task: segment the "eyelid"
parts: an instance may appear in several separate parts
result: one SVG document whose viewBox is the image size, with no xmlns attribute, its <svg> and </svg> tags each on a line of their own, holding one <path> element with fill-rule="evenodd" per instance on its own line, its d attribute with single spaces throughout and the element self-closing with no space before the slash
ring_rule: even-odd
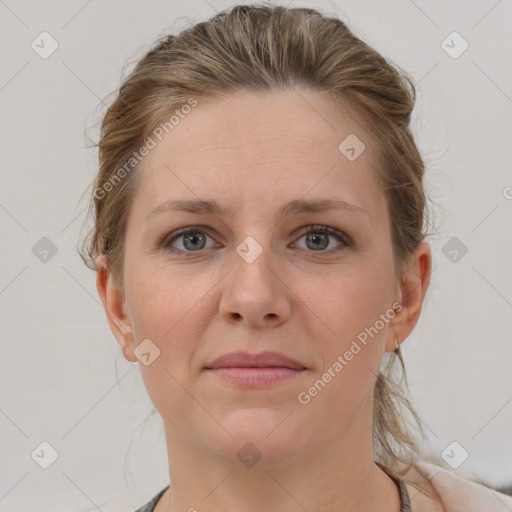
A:
<svg viewBox="0 0 512 512">
<path fill-rule="evenodd" d="M 195 252 L 199 253 L 205 249 L 194 251 L 184 251 L 181 249 L 177 249 L 171 246 L 171 242 L 189 233 L 199 232 L 203 232 L 208 236 L 213 239 L 215 238 L 209 234 L 210 228 L 202 225 L 192 225 L 178 229 L 159 238 L 156 245 L 157 248 L 166 250 L 172 253 L 179 253 L 191 255 Z M 342 249 L 345 247 L 353 247 L 353 240 L 349 235 L 338 229 L 327 225 L 317 224 L 310 224 L 297 230 L 302 233 L 297 240 L 298 240 L 310 232 L 315 231 L 322 232 L 337 239 L 342 245 L 339 247 L 325 251 L 307 251 L 314 253 L 323 253 L 328 254 Z"/>
<path fill-rule="evenodd" d="M 336 228 L 327 225 L 317 224 L 312 224 L 300 229 L 304 231 L 301 237 L 305 234 L 311 231 L 318 231 L 323 232 L 340 239 L 347 245 L 352 245 L 352 240 L 350 236 L 344 232 Z"/>
<path fill-rule="evenodd" d="M 156 244 L 156 248 L 168 248 L 173 240 L 178 238 L 191 232 L 203 232 L 213 239 L 213 238 L 209 233 L 210 229 L 206 226 L 198 225 L 191 225 L 173 231 L 165 234 L 159 238 Z M 194 251 L 185 251 L 192 254 Z M 176 251 L 182 252 L 182 251 L 176 248 Z"/>
</svg>

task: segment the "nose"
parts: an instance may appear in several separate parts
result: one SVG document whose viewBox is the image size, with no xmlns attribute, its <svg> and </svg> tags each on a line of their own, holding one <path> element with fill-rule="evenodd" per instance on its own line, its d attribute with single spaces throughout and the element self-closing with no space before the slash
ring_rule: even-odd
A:
<svg viewBox="0 0 512 512">
<path fill-rule="evenodd" d="M 265 327 L 278 327 L 290 317 L 290 300 L 292 293 L 285 283 L 284 276 L 280 274 L 279 269 L 276 263 L 276 258 L 272 258 L 269 249 L 264 249 L 255 259 L 244 256 L 244 247 L 242 243 L 238 251 L 233 253 L 233 267 L 226 279 L 222 281 L 223 287 L 219 308 L 221 316 L 229 323 L 240 323 L 244 322 L 250 327 L 260 328 Z"/>
</svg>

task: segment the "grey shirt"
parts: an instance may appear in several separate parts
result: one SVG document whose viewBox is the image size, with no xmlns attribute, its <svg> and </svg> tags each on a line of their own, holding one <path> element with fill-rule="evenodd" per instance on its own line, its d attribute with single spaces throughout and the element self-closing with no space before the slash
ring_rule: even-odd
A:
<svg viewBox="0 0 512 512">
<path fill-rule="evenodd" d="M 392 479 L 397 485 L 400 493 L 401 503 L 401 507 L 400 512 L 411 512 L 411 505 L 407 489 L 404 481 L 400 479 L 396 480 L 393 476 L 389 475 Z M 163 494 L 171 485 L 168 485 L 155 496 L 146 504 L 133 512 L 153 512 L 156 506 L 157 502 Z"/>
<path fill-rule="evenodd" d="M 136 512 L 153 512 L 155 508 L 157 502 L 163 494 L 170 486 L 169 484 L 168 486 L 163 489 L 146 504 L 140 508 L 135 511 Z"/>
</svg>

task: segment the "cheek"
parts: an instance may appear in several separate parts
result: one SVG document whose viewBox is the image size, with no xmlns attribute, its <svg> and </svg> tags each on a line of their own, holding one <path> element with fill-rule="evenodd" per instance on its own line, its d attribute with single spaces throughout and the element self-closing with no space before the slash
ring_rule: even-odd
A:
<svg viewBox="0 0 512 512">
<path fill-rule="evenodd" d="M 194 300 L 194 289 L 189 280 L 188 284 L 173 268 L 167 268 L 139 259 L 126 266 L 127 280 L 126 290 L 135 325 L 139 330 L 141 336 L 149 337 L 153 336 L 161 342 L 166 332 L 174 327 L 179 330 L 179 319 L 184 317 L 190 307 L 189 303 Z"/>
<path fill-rule="evenodd" d="M 191 380 L 193 357 L 196 346 L 195 341 L 197 337 L 193 330 L 202 328 L 199 323 L 208 317 L 204 309 L 206 302 L 199 299 L 207 293 L 208 287 L 203 292 L 198 281 L 191 289 L 190 278 L 186 279 L 170 269 L 152 267 L 148 268 L 139 267 L 136 272 L 131 272 L 131 279 L 126 282 L 126 291 L 128 295 L 136 344 L 148 339 L 157 347 L 157 357 L 147 366 L 141 362 L 139 366 L 146 390 L 159 414 L 171 423 L 192 405 L 190 395 L 183 389 L 190 389 L 193 384 Z"/>
<path fill-rule="evenodd" d="M 308 297 L 310 325 L 320 326 L 321 332 L 314 328 L 309 331 L 308 335 L 315 343 L 314 349 L 320 355 L 323 365 L 308 383 L 309 388 L 302 390 L 308 394 L 311 389 L 313 408 L 323 414 L 327 411 L 333 422 L 342 415 L 348 416 L 355 415 L 363 400 L 372 392 L 383 353 L 387 324 L 381 325 L 380 317 L 390 308 L 388 304 L 390 281 L 386 274 L 369 270 L 365 272 L 353 272 L 351 268 L 351 274 L 332 279 L 322 287 L 310 288 L 301 292 Z M 380 329 L 374 330 L 377 321 Z M 317 293 L 322 288 L 326 293 Z"/>
<path fill-rule="evenodd" d="M 331 275 L 321 283 L 311 281 L 309 286 L 305 287 L 301 293 L 302 298 L 307 296 L 306 305 L 323 323 L 323 332 L 337 338 L 339 342 L 355 336 L 362 330 L 374 324 L 380 314 L 385 312 L 390 306 L 389 300 L 391 296 L 392 283 L 386 272 L 376 272 L 373 268 L 358 272 L 347 268 L 346 272 L 342 271 L 336 276 Z"/>
<path fill-rule="evenodd" d="M 333 382 L 327 386 L 337 395 L 336 402 L 347 407 L 354 400 L 359 400 L 371 390 L 382 359 L 388 324 L 381 320 L 381 315 L 389 311 L 392 286 L 392 275 L 379 265 L 365 265 L 356 270 L 353 266 L 342 269 L 338 273 L 320 281 L 312 281 L 300 292 L 302 297 L 307 297 L 307 309 L 310 322 L 306 322 L 309 338 L 315 341 L 314 350 L 318 352 L 324 366 L 320 371 L 325 377 L 324 381 Z M 324 400 L 331 394 L 325 393 Z M 331 372 L 327 376 L 324 372 Z"/>
<path fill-rule="evenodd" d="M 153 341 L 161 352 L 160 360 L 175 374 L 187 378 L 188 366 L 195 348 L 195 341 L 211 320 L 211 303 L 208 299 L 208 295 L 216 281 L 212 276 L 200 275 L 193 276 L 189 273 L 179 272 L 176 267 L 151 264 L 142 261 L 137 269 L 133 266 L 126 288 L 135 336 L 136 344 L 147 338 Z"/>
<path fill-rule="evenodd" d="M 174 318 L 177 313 L 176 308 L 180 304 L 179 296 L 172 292 L 165 279 L 158 273 L 151 272 L 140 265 L 126 264 L 126 271 L 125 288 L 136 350 L 141 350 L 147 346 L 152 362 L 147 366 L 141 362 L 139 366 L 146 382 L 153 377 L 157 370 L 166 365 L 165 361 L 169 360 L 169 354 L 171 347 L 165 342 L 166 336 L 172 336 L 172 327 L 178 320 Z M 150 344 L 145 340 L 150 340 Z"/>
</svg>

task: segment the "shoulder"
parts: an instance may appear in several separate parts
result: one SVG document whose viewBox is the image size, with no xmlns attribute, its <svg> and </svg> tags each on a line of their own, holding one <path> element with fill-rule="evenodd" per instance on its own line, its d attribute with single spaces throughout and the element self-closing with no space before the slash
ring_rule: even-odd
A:
<svg viewBox="0 0 512 512">
<path fill-rule="evenodd" d="M 486 486 L 465 478 L 450 470 L 429 462 L 421 461 L 416 464 L 421 471 L 421 475 L 415 470 L 411 469 L 405 477 L 420 485 L 420 487 L 440 497 L 444 506 L 444 509 L 413 486 L 407 485 L 413 512 L 461 512 L 512 512 L 512 497 Z M 431 487 L 425 485 L 425 476 L 431 483 Z"/>
</svg>

